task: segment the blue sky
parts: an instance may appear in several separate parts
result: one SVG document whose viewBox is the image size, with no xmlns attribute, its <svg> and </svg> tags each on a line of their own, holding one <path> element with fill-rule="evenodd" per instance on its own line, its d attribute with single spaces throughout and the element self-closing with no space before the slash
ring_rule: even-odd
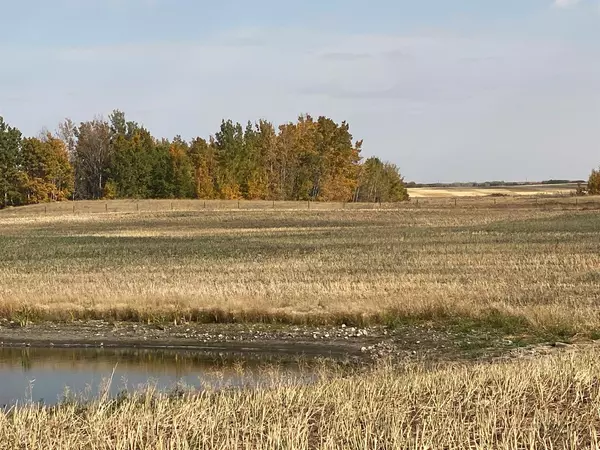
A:
<svg viewBox="0 0 600 450">
<path fill-rule="evenodd" d="M 407 179 L 421 181 L 513 180 L 586 177 L 600 162 L 600 0 L 341 0 L 289 2 L 271 0 L 206 2 L 187 0 L 0 0 L 0 116 L 31 136 L 45 126 L 52 130 L 65 116 L 79 122 L 118 108 L 159 136 L 207 137 L 216 131 L 223 117 L 241 121 L 267 118 L 277 124 L 292 120 L 302 112 L 349 121 L 354 137 L 364 139 L 364 156 L 375 154 L 398 164 Z"/>
</svg>

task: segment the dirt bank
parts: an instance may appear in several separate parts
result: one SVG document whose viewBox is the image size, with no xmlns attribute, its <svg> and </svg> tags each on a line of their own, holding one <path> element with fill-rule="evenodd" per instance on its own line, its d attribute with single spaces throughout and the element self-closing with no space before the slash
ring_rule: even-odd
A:
<svg viewBox="0 0 600 450">
<path fill-rule="evenodd" d="M 402 359 L 440 361 L 447 360 L 484 359 L 536 352 L 540 349 L 564 348 L 561 344 L 547 343 L 540 337 L 523 335 L 513 336 L 496 330 L 462 329 L 429 325 L 409 325 L 392 328 L 378 327 L 359 328 L 345 326 L 323 327 L 267 325 L 241 325 L 171 324 L 165 325 L 96 321 L 61 323 L 39 323 L 22 326 L 14 322 L 0 322 L 0 346 L 63 347 L 127 347 L 150 348 L 181 348 L 220 352 L 249 352 L 287 355 L 291 354 L 367 360 L 391 356 Z"/>
</svg>

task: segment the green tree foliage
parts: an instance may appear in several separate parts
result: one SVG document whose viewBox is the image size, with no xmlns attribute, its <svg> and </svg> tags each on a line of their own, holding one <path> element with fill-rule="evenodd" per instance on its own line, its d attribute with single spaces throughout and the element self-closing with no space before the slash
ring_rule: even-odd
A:
<svg viewBox="0 0 600 450">
<path fill-rule="evenodd" d="M 163 139 L 155 145 L 151 155 L 152 167 L 150 177 L 150 182 L 148 192 L 150 198 L 172 198 L 174 195 L 174 182 L 172 160 L 170 150 L 170 144 L 168 140 Z"/>
<path fill-rule="evenodd" d="M 249 194 L 250 198 L 265 198 L 271 200 L 280 198 L 278 179 L 278 165 L 281 163 L 277 145 L 278 136 L 272 123 L 265 120 L 260 120 L 256 125 L 256 130 L 255 134 L 256 140 L 255 145 L 257 149 L 259 161 L 255 166 L 255 170 L 249 182 Z"/>
<path fill-rule="evenodd" d="M 358 182 L 358 186 L 355 192 L 355 201 L 364 202 L 398 202 L 408 200 L 408 194 L 403 180 L 398 169 L 394 164 L 382 162 L 379 158 L 371 157 L 365 161 L 360 170 Z"/>
<path fill-rule="evenodd" d="M 20 132 L 10 127 L 0 118 L 0 195 L 4 206 L 70 198 L 83 199 L 116 198 L 197 198 L 340 201 L 402 201 L 408 198 L 403 180 L 396 166 L 372 157 L 361 164 L 362 141 L 354 141 L 347 122 L 338 123 L 324 116 L 315 119 L 309 115 L 300 115 L 297 121 L 284 124 L 277 129 L 269 121 L 248 122 L 245 127 L 231 120 L 223 120 L 218 131 L 207 140 L 199 137 L 187 142 L 178 136 L 171 140 L 154 138 L 147 129 L 135 122 L 127 120 L 123 112 L 115 109 L 108 120 L 96 119 L 76 125 L 68 118 L 59 125 L 56 137 L 45 132 L 41 137 L 22 140 Z"/>
<path fill-rule="evenodd" d="M 5 207 L 9 205 L 18 205 L 21 201 L 21 196 L 19 192 L 19 188 L 22 182 L 20 175 L 20 163 L 21 141 L 22 137 L 21 132 L 17 129 L 8 125 L 0 115 L 0 202 Z"/>
<path fill-rule="evenodd" d="M 151 190 L 151 178 L 153 170 L 153 162 L 152 158 L 155 144 L 154 139 L 148 131 L 134 122 L 126 122 L 124 113 L 116 110 L 110 116 L 111 131 L 112 135 L 111 140 L 112 149 L 111 153 L 110 180 L 113 184 L 114 196 L 122 198 L 149 198 Z"/>
<path fill-rule="evenodd" d="M 245 152 L 244 133 L 241 124 L 229 120 L 222 122 L 220 129 L 215 135 L 214 144 L 218 167 L 217 180 L 216 180 L 219 193 L 222 199 L 235 199 L 243 197 L 241 187 L 244 181 L 246 160 L 244 161 Z"/>
<path fill-rule="evenodd" d="M 175 198 L 194 198 L 196 190 L 194 180 L 194 169 L 190 157 L 188 144 L 178 136 L 169 144 L 170 166 L 168 172 L 170 176 L 170 183 L 172 187 L 171 196 Z"/>
<path fill-rule="evenodd" d="M 244 134 L 244 149 L 243 160 L 241 170 L 241 190 L 244 198 L 253 199 L 265 199 L 268 197 L 267 184 L 268 186 L 267 176 L 264 167 L 264 157 L 261 142 L 260 129 L 248 121 Z"/>
<path fill-rule="evenodd" d="M 316 199 L 319 192 L 319 184 L 322 168 L 321 166 L 322 160 L 316 147 L 316 125 L 311 116 L 299 116 L 298 123 L 293 125 L 292 130 L 295 134 L 293 138 L 290 157 L 287 161 L 291 178 L 291 199 L 296 200 Z"/>
<path fill-rule="evenodd" d="M 600 168 L 597 170 L 592 170 L 592 172 L 589 178 L 588 182 L 588 186 L 587 190 L 589 195 L 600 195 Z"/>
</svg>

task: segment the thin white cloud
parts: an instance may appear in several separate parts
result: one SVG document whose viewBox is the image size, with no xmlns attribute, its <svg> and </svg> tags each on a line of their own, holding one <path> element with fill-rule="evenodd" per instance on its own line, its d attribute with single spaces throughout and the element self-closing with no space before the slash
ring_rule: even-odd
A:
<svg viewBox="0 0 600 450">
<path fill-rule="evenodd" d="M 600 141 L 596 120 L 600 113 L 600 50 L 568 41 L 484 36 L 473 38 L 432 34 L 406 36 L 402 35 L 320 32 L 301 30 L 239 29 L 194 42 L 172 42 L 57 48 L 35 47 L 28 49 L 0 44 L 0 59 L 13 62 L 0 72 L 0 114 L 31 136 L 44 125 L 51 128 L 66 115 L 78 122 L 119 107 L 132 119 L 145 124 L 159 137 L 180 134 L 186 138 L 213 133 L 223 117 L 239 121 L 264 117 L 278 123 L 293 120 L 298 113 L 325 114 L 337 120 L 348 120 L 356 138 L 365 139 L 365 155 L 376 154 L 399 164 L 408 179 L 426 181 L 509 179 L 576 178 L 586 176 L 590 168 L 599 165 L 595 142 Z M 565 164 L 565 156 L 577 148 L 579 157 Z"/>
<path fill-rule="evenodd" d="M 580 3 L 582 1 L 580 0 L 555 0 L 554 5 L 555 7 L 560 8 L 568 8 L 573 7 Z"/>
</svg>

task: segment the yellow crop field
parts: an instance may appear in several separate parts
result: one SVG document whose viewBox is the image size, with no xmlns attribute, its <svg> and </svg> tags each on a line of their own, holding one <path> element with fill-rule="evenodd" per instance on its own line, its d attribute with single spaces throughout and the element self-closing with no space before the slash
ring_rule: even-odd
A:
<svg viewBox="0 0 600 450">
<path fill-rule="evenodd" d="M 463 197 L 509 196 L 565 196 L 573 194 L 577 190 L 577 185 L 573 184 L 541 185 L 528 185 L 520 186 L 475 188 L 467 187 L 427 188 L 408 188 L 409 195 L 413 198 L 440 198 Z"/>
</svg>

